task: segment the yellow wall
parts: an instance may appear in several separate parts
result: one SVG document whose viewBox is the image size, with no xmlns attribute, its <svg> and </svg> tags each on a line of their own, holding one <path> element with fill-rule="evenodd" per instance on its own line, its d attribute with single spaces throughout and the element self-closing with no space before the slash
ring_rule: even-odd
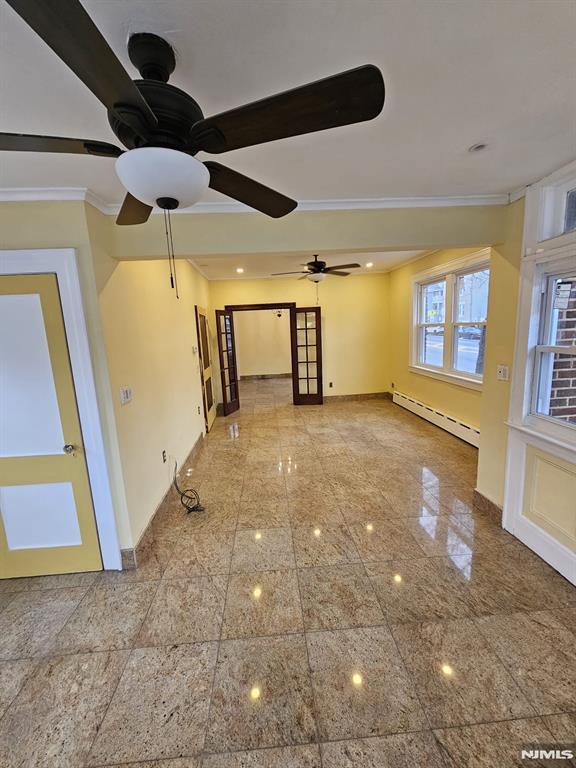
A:
<svg viewBox="0 0 576 768">
<path fill-rule="evenodd" d="M 100 295 L 100 303 L 128 509 L 132 542 L 137 542 L 170 484 L 175 460 L 181 464 L 204 429 L 204 417 L 200 414 L 202 398 L 197 354 L 192 351 L 198 345 L 195 322 L 194 304 L 208 305 L 207 282 L 187 261 L 178 261 L 179 301 L 169 286 L 167 261 L 121 262 L 107 282 Z M 126 384 L 132 388 L 133 401 L 125 406 L 120 406 L 119 389 Z M 169 460 L 164 464 L 161 457 L 164 449 Z"/>
<path fill-rule="evenodd" d="M 476 250 L 468 248 L 440 250 L 392 271 L 390 275 L 388 306 L 389 316 L 389 332 L 388 347 L 390 351 L 391 363 L 390 376 L 395 390 L 411 396 L 472 426 L 479 427 L 481 392 L 442 381 L 422 374 L 414 373 L 409 370 L 410 340 L 413 318 L 413 276 L 436 266 L 445 264 Z"/>
<path fill-rule="evenodd" d="M 386 353 L 386 314 L 384 310 L 388 278 L 386 274 L 353 275 L 344 279 L 327 277 L 318 287 L 319 303 L 322 309 L 323 373 L 325 395 L 356 394 L 387 391 L 390 379 Z M 285 279 L 213 281 L 210 285 L 210 301 L 212 310 L 231 304 L 286 302 L 296 302 L 298 306 L 314 306 L 316 302 L 316 285 L 307 280 Z"/>
<path fill-rule="evenodd" d="M 507 439 L 507 429 L 505 422 L 508 416 L 510 396 L 510 383 L 496 380 L 496 365 L 508 364 L 512 373 L 514 351 L 524 215 L 524 199 L 507 206 L 508 215 L 506 234 L 503 242 L 496 245 L 492 250 L 489 307 L 490 329 L 488 333 L 485 355 L 485 369 L 487 373 L 484 381 L 480 423 L 481 430 L 477 485 L 478 490 L 499 506 L 503 505 Z"/>
<path fill-rule="evenodd" d="M 270 309 L 265 311 L 242 311 L 234 314 L 234 324 L 238 373 L 241 377 L 259 375 L 285 374 L 291 372 L 290 324 L 288 311 L 284 310 L 281 317 L 277 317 Z"/>
</svg>

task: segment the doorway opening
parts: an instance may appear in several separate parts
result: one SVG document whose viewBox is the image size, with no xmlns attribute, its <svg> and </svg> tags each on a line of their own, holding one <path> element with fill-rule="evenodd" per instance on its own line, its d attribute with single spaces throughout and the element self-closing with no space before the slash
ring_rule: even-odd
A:
<svg viewBox="0 0 576 768">
<path fill-rule="evenodd" d="M 222 388 L 223 412 L 226 416 L 240 407 L 240 378 L 270 376 L 274 374 L 289 375 L 292 380 L 292 400 L 294 405 L 319 404 L 323 402 L 322 377 L 321 307 L 297 307 L 294 302 L 279 303 L 228 305 L 222 310 L 216 310 L 216 324 Z M 235 312 L 238 319 L 235 327 Z M 237 313 L 249 313 L 241 316 Z"/>
</svg>

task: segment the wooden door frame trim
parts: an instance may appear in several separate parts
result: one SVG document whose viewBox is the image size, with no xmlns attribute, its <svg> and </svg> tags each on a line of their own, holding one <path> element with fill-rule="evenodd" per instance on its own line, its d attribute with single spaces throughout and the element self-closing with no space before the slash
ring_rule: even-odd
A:
<svg viewBox="0 0 576 768">
<path fill-rule="evenodd" d="M 122 569 L 122 563 L 118 534 L 97 398 L 75 249 L 71 248 L 56 249 L 10 250 L 0 251 L 0 275 L 46 273 L 56 274 L 61 303 L 80 422 L 82 431 L 86 462 L 103 565 L 104 569 Z"/>
<path fill-rule="evenodd" d="M 280 302 L 276 303 L 243 304 L 233 305 L 224 305 L 224 311 L 234 312 L 235 311 L 252 311 L 263 310 L 286 309 L 296 308 L 296 302 Z"/>
</svg>

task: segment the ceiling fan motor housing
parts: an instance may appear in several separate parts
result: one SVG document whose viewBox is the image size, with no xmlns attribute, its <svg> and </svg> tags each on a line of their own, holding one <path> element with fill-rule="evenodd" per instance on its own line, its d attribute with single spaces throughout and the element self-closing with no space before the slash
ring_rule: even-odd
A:
<svg viewBox="0 0 576 768">
<path fill-rule="evenodd" d="M 204 117 L 201 108 L 190 95 L 167 82 L 175 67 L 175 58 L 173 49 L 164 39 L 149 33 L 138 33 L 129 37 L 128 48 L 130 59 L 143 79 L 133 81 L 142 94 L 158 121 L 157 126 L 147 132 L 145 140 L 113 111 L 108 112 L 109 123 L 113 131 L 123 145 L 129 149 L 147 146 L 165 147 L 195 153 L 190 143 L 190 133 L 192 126 Z"/>
</svg>

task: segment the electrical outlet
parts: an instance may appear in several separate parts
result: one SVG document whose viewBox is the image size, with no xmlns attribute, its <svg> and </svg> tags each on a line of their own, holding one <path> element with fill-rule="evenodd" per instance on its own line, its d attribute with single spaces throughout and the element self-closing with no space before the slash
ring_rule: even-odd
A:
<svg viewBox="0 0 576 768">
<path fill-rule="evenodd" d="M 333 386 L 333 382 L 329 382 L 329 388 L 332 388 Z"/>
<path fill-rule="evenodd" d="M 162 457 L 163 463 L 166 463 L 167 459 L 166 451 L 164 449 L 162 452 Z"/>
<path fill-rule="evenodd" d="M 132 391 L 130 386 L 120 386 L 120 402 L 122 406 L 128 404 L 132 399 Z"/>
<path fill-rule="evenodd" d="M 201 410 L 199 405 L 197 409 L 198 415 L 202 414 L 201 413 Z"/>
<path fill-rule="evenodd" d="M 509 367 L 506 365 L 497 365 L 497 380 L 504 381 L 509 381 Z"/>
<path fill-rule="evenodd" d="M 391 382 L 391 388 L 392 390 L 396 387 L 395 386 L 394 382 Z"/>
</svg>

